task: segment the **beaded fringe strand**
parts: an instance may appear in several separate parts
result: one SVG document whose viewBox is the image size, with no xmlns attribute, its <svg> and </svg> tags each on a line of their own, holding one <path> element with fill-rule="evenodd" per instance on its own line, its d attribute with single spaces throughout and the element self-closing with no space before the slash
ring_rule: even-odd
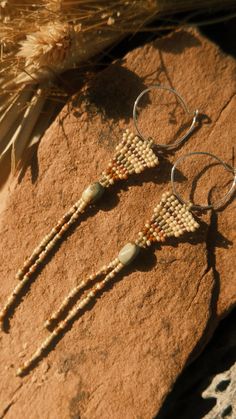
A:
<svg viewBox="0 0 236 419">
<path fill-rule="evenodd" d="M 33 364 L 41 357 L 44 351 L 46 351 L 57 336 L 63 332 L 71 321 L 72 321 L 83 308 L 91 302 L 100 290 L 104 288 L 104 286 L 124 267 L 117 258 L 113 263 L 114 263 L 113 269 L 108 273 L 102 281 L 98 282 L 74 308 L 70 310 L 68 316 L 63 320 L 59 324 L 54 330 L 44 341 L 41 345 L 36 351 L 31 358 L 24 363 L 22 367 L 17 370 L 17 375 L 21 376 L 30 369 Z"/>
<path fill-rule="evenodd" d="M 57 226 L 53 228 L 49 234 L 45 236 L 37 248 L 33 252 L 32 254 L 24 264 L 23 268 L 18 271 L 16 275 L 16 279 L 21 280 L 15 287 L 12 293 L 8 298 L 6 303 L 0 313 L 0 321 L 3 326 L 4 317 L 5 318 L 20 292 L 29 281 L 32 275 L 36 270 L 43 262 L 46 257 L 51 250 L 62 237 L 62 236 L 69 228 L 78 218 L 85 208 L 85 204 L 80 200 L 58 221 Z"/>
<path fill-rule="evenodd" d="M 86 280 L 82 280 L 78 285 L 74 287 L 68 295 L 63 301 L 61 305 L 51 316 L 45 323 L 45 327 L 48 328 L 57 321 L 61 315 L 66 309 L 70 302 L 79 292 L 81 290 L 86 287 L 89 283 L 93 281 L 98 277 L 103 274 L 107 274 L 109 270 L 115 268 L 117 265 L 119 261 L 115 258 L 109 265 L 102 267 L 99 271 L 92 275 Z M 100 283 L 99 282 L 95 288 L 99 290 Z"/>
</svg>

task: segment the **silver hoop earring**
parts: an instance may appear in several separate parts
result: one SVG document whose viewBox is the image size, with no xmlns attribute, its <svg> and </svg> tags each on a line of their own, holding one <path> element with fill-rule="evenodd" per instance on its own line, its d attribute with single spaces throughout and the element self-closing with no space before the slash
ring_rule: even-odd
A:
<svg viewBox="0 0 236 419">
<path fill-rule="evenodd" d="M 182 204 L 187 205 L 187 203 L 179 193 L 177 192 L 175 184 L 175 174 L 177 166 L 183 161 L 187 158 L 191 156 L 203 155 L 208 156 L 212 158 L 223 166 L 229 173 L 233 174 L 233 180 L 230 188 L 223 198 L 218 201 L 217 203 L 208 205 L 192 204 L 191 205 L 192 210 L 201 210 L 203 211 L 212 209 L 217 210 L 224 206 L 232 196 L 235 190 L 236 184 L 236 169 L 235 169 L 226 163 L 221 159 L 217 156 L 211 153 L 207 152 L 202 152 L 196 151 L 198 152 L 191 152 L 184 155 L 179 158 L 175 163 L 172 168 L 171 173 L 171 179 L 172 189 L 174 194 Z"/>
<path fill-rule="evenodd" d="M 168 150 L 172 150 L 180 146 L 193 131 L 195 129 L 199 112 L 198 110 L 190 111 L 187 105 L 182 97 L 175 89 L 160 85 L 156 84 L 150 86 L 141 92 L 135 101 L 133 109 L 133 117 L 134 125 L 139 136 L 141 138 L 144 140 L 147 140 L 142 133 L 138 126 L 137 115 L 137 111 L 138 105 L 141 99 L 144 95 L 148 93 L 153 89 L 158 89 L 168 91 L 174 94 L 183 108 L 186 113 L 193 116 L 192 122 L 189 128 L 185 134 L 177 141 L 173 144 L 159 144 L 155 143 L 155 147 L 158 149 Z"/>
</svg>

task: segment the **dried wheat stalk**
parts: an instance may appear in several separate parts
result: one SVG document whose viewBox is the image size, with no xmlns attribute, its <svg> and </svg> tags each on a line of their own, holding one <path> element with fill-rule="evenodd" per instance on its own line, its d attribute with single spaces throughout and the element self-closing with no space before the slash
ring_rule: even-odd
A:
<svg viewBox="0 0 236 419">
<path fill-rule="evenodd" d="M 169 11 L 188 10 L 204 7 L 223 7 L 221 0 L 106 0 L 37 0 L 33 3 L 29 0 L 0 0 L 0 145 L 0 165 L 11 151 L 13 171 L 16 168 L 25 150 L 31 139 L 37 121 L 37 139 L 40 139 L 40 116 L 51 80 L 64 71 L 79 66 L 128 33 L 134 33 L 141 29 L 156 16 Z M 224 0 L 224 7 L 228 4 L 234 4 L 233 0 Z M 45 114 L 44 119 L 41 123 L 45 125 Z"/>
</svg>

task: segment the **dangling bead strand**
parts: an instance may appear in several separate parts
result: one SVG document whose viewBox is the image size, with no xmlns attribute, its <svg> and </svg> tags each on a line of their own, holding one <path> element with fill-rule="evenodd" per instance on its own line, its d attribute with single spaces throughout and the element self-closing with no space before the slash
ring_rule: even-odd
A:
<svg viewBox="0 0 236 419">
<path fill-rule="evenodd" d="M 34 251 L 25 264 L 23 270 L 18 271 L 17 279 L 20 279 L 20 283 L 17 284 L 10 296 L 9 296 L 5 305 L 0 312 L 0 320 L 1 326 L 3 326 L 3 322 L 10 309 L 14 304 L 18 295 L 21 291 L 26 285 L 29 281 L 32 275 L 36 270 L 42 263 L 48 254 L 51 250 L 62 237 L 62 236 L 68 229 L 77 219 L 86 206 L 86 205 L 82 199 L 76 205 L 76 209 L 73 213 L 72 210 L 75 206 L 70 209 L 63 217 L 47 236 L 43 239 L 38 247 Z M 70 218 L 68 217 L 72 214 Z"/>
<path fill-rule="evenodd" d="M 102 274 L 106 274 L 110 269 L 112 269 L 117 266 L 118 261 L 119 260 L 115 259 L 109 265 L 102 267 L 99 271 L 92 275 L 86 280 L 81 281 L 78 285 L 74 287 L 68 295 L 63 301 L 60 307 L 51 316 L 45 323 L 45 327 L 48 328 L 54 323 L 55 323 L 68 306 L 70 302 L 79 292 L 81 290 L 86 287 L 89 283 L 93 281 Z"/>
<path fill-rule="evenodd" d="M 35 262 L 41 253 L 44 252 L 48 244 L 56 237 L 61 237 L 61 230 L 64 225 L 66 225 L 73 215 L 80 212 L 81 208 L 82 201 L 80 200 L 70 208 L 58 222 L 54 228 L 50 231 L 50 233 L 45 236 L 38 246 L 33 252 L 29 258 L 25 261 L 22 269 L 18 270 L 17 274 L 16 275 L 16 279 L 21 280 L 23 280 L 24 276 L 30 268 Z M 76 217 L 74 217 L 74 221 Z"/>
<path fill-rule="evenodd" d="M 57 321 L 60 316 L 67 307 L 72 299 L 79 291 L 85 287 L 91 282 L 93 281 L 102 274 L 107 274 L 109 270 L 113 270 L 120 262 L 124 266 L 132 262 L 132 261 L 137 255 L 141 247 L 133 243 L 128 243 L 123 247 L 119 253 L 118 258 L 114 259 L 109 265 L 102 267 L 102 269 L 92 275 L 86 280 L 81 281 L 77 286 L 75 286 L 64 300 L 58 310 L 51 315 L 50 319 L 45 322 L 45 327 L 49 327 L 56 321 Z"/>
<path fill-rule="evenodd" d="M 17 370 L 17 375 L 20 376 L 24 374 L 41 356 L 43 353 L 50 345 L 57 336 L 64 330 L 65 330 L 68 325 L 77 315 L 84 307 L 90 303 L 101 289 L 103 289 L 106 284 L 122 269 L 124 265 L 116 259 L 116 266 L 106 276 L 103 280 L 99 282 L 88 292 L 84 298 L 80 300 L 78 304 L 72 309 L 69 312 L 68 316 L 62 321 L 59 324 L 50 335 L 46 338 L 42 344 L 28 361 L 25 362 L 22 367 Z"/>
<path fill-rule="evenodd" d="M 49 252 L 56 244 L 62 237 L 64 233 L 68 230 L 71 225 L 76 222 L 80 215 L 91 202 L 95 202 L 103 194 L 104 189 L 98 182 L 88 186 L 82 194 L 82 198 L 67 211 L 62 218 L 58 221 L 57 225 L 53 228 L 49 234 L 45 236 L 37 248 L 33 252 L 32 254 L 24 264 L 23 269 L 19 270 L 16 276 L 17 279 L 23 280 L 26 273 L 31 274 L 35 271 L 38 264 L 40 264 Z"/>
</svg>

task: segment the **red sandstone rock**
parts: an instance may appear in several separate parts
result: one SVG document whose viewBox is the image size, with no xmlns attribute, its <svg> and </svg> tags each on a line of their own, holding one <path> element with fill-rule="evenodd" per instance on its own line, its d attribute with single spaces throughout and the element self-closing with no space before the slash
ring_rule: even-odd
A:
<svg viewBox="0 0 236 419">
<path fill-rule="evenodd" d="M 146 85 L 157 82 L 172 86 L 180 92 L 192 109 L 197 108 L 210 119 L 202 118 L 202 125 L 176 153 L 161 161 L 159 167 L 137 176 L 114 187 L 106 195 L 62 244 L 51 260 L 33 282 L 29 291 L 18 306 L 10 323 L 9 333 L 1 335 L 1 393 L 0 412 L 8 418 L 26 418 L 137 419 L 151 418 L 156 414 L 183 368 L 199 353 L 209 339 L 218 322 L 235 304 L 236 291 L 234 247 L 235 233 L 233 214 L 235 207 L 233 202 L 216 215 L 204 215 L 201 227 L 189 244 L 189 235 L 179 240 L 170 240 L 162 247 L 155 246 L 144 254 L 100 296 L 96 303 L 77 320 L 55 347 L 30 374 L 23 378 L 15 377 L 16 368 L 32 354 L 48 333 L 43 328 L 43 323 L 75 284 L 112 259 L 126 242 L 135 239 L 139 230 L 150 216 L 163 191 L 168 190 L 171 163 L 182 154 L 197 150 L 213 152 L 232 164 L 232 148 L 236 135 L 236 105 L 235 61 L 221 52 L 218 48 L 196 32 L 180 31 L 137 49 L 127 55 L 122 62 L 118 62 L 99 74 L 83 100 L 74 101 L 72 110 L 65 108 L 41 141 L 38 152 L 38 173 L 34 160 L 12 193 L 1 216 L 0 268 L 1 276 L 1 305 L 16 283 L 14 276 L 26 257 L 70 205 L 79 198 L 86 185 L 96 180 L 110 158 L 124 128 L 132 128 L 132 105 L 135 98 Z M 183 121 L 179 107 L 174 113 L 174 97 L 169 95 L 161 99 L 166 105 L 157 107 L 146 105 L 141 117 L 142 128 L 158 142 L 171 138 Z M 196 197 L 202 201 L 207 189 L 218 179 L 222 185 L 230 178 L 217 166 L 202 180 Z M 186 161 L 184 174 L 192 178 L 199 168 L 204 168 L 202 161 L 197 165 Z M 226 191 L 222 186 L 219 193 Z"/>
</svg>

